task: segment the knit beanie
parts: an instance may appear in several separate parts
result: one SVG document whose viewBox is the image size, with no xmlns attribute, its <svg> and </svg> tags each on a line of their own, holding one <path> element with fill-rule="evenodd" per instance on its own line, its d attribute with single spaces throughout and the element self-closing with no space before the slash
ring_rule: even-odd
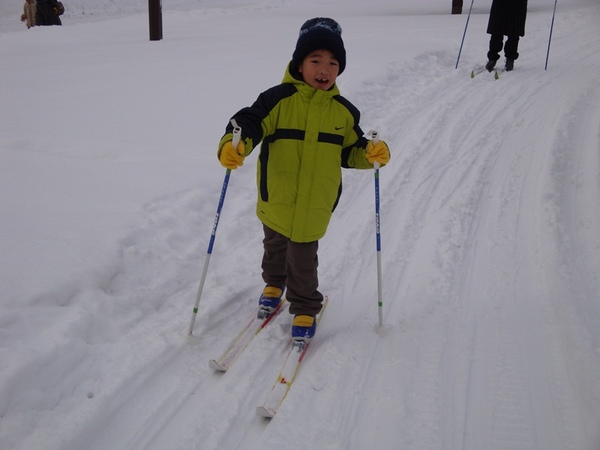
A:
<svg viewBox="0 0 600 450">
<path fill-rule="evenodd" d="M 344 71 L 346 64 L 346 53 L 341 36 L 342 30 L 339 24 L 334 20 L 330 18 L 322 18 L 321 17 L 311 19 L 305 22 L 300 29 L 299 36 L 294 53 L 293 52 L 292 62 L 296 68 L 300 66 L 304 58 L 311 52 L 315 50 L 322 49 L 328 50 L 335 56 L 339 63 L 339 75 Z"/>
</svg>

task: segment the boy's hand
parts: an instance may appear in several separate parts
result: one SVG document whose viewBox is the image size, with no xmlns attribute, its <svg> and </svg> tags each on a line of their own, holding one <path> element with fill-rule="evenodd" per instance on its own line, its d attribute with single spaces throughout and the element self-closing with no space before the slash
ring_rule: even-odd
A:
<svg viewBox="0 0 600 450">
<path fill-rule="evenodd" d="M 220 153 L 219 160 L 222 165 L 227 168 L 234 170 L 243 165 L 245 148 L 245 144 L 242 140 L 238 144 L 237 149 L 234 148 L 232 142 L 228 140 L 223 146 Z"/>
<path fill-rule="evenodd" d="M 372 141 L 368 142 L 366 150 L 366 157 L 371 164 L 377 162 L 382 165 L 387 164 L 390 159 L 390 152 L 388 147 L 385 142 L 380 140 L 374 145 Z"/>
</svg>

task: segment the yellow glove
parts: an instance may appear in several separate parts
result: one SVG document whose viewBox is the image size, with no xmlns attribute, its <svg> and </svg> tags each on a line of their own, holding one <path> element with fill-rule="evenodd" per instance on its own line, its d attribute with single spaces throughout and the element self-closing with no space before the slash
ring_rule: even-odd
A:
<svg viewBox="0 0 600 450">
<path fill-rule="evenodd" d="M 232 141 L 227 141 L 222 147 L 219 156 L 219 160 L 222 165 L 227 168 L 234 170 L 243 165 L 245 149 L 245 145 L 243 141 L 240 141 L 238 144 L 237 149 L 234 149 Z"/>
<path fill-rule="evenodd" d="M 377 162 L 382 165 L 384 165 L 388 163 L 390 159 L 390 152 L 388 147 L 385 142 L 380 140 L 374 145 L 372 141 L 368 142 L 366 150 L 366 157 L 371 164 Z"/>
</svg>

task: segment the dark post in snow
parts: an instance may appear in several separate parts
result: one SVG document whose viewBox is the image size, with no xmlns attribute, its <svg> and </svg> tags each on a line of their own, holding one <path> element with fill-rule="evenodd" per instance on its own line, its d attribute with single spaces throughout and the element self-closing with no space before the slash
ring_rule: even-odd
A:
<svg viewBox="0 0 600 450">
<path fill-rule="evenodd" d="M 150 40 L 153 41 L 162 39 L 162 13 L 161 0 L 148 0 L 149 10 L 149 24 Z"/>
<path fill-rule="evenodd" d="M 452 14 L 462 14 L 463 0 L 452 0 Z"/>
</svg>

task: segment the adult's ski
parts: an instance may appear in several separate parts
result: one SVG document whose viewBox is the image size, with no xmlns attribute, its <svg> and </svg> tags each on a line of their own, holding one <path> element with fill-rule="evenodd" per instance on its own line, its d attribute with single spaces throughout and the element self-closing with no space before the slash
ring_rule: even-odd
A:
<svg viewBox="0 0 600 450">
<path fill-rule="evenodd" d="M 286 358 L 279 374 L 264 404 L 256 408 L 256 414 L 262 417 L 273 418 L 289 391 L 296 376 L 310 344 L 303 341 L 296 341 L 292 340 Z M 328 297 L 325 297 L 321 311 L 316 318 L 318 324 L 326 307 L 328 302 Z"/>
<path fill-rule="evenodd" d="M 476 68 L 472 70 L 470 77 L 473 78 L 477 75 L 487 71 L 487 69 L 485 67 L 481 66 L 480 67 L 476 67 Z"/>
<path fill-rule="evenodd" d="M 477 68 L 473 70 L 472 71 L 470 75 L 471 78 L 476 78 L 474 77 L 484 72 L 487 72 L 494 73 L 494 77 L 496 80 L 500 78 L 499 73 L 506 71 L 503 69 L 493 69 L 491 72 L 484 68 Z"/>
<path fill-rule="evenodd" d="M 284 308 L 285 299 L 284 298 L 277 308 L 265 318 L 258 318 L 255 311 L 254 316 L 234 339 L 230 343 L 219 359 L 209 359 L 209 367 L 216 371 L 226 372 L 233 363 L 246 348 L 256 335 L 266 327 Z"/>
</svg>

